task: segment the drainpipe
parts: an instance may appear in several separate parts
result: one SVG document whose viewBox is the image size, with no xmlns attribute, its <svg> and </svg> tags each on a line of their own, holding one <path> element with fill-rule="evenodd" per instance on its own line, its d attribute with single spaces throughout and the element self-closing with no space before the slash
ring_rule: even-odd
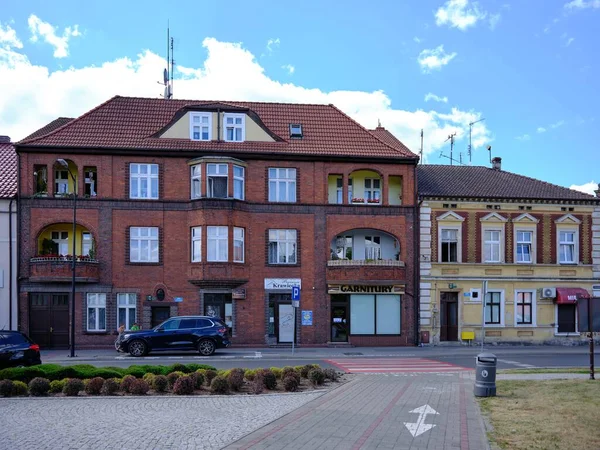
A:
<svg viewBox="0 0 600 450">
<path fill-rule="evenodd" d="M 413 296 L 415 308 L 415 345 L 419 347 L 420 341 L 420 256 L 420 207 L 423 200 L 419 200 L 418 189 L 418 173 L 417 166 L 415 163 L 414 170 L 414 224 L 413 261 L 414 267 L 413 271 L 414 275 L 413 288 L 414 295 Z"/>
<path fill-rule="evenodd" d="M 20 153 L 17 151 L 17 224 L 16 230 L 17 244 L 17 260 L 16 264 L 17 268 L 17 283 L 16 287 L 17 295 L 17 322 L 15 328 L 17 331 L 20 327 L 20 295 L 21 273 L 21 254 L 22 250 L 21 241 L 21 210 L 22 206 L 21 195 L 21 176 Z M 29 330 L 25 330 L 29 335 Z M 28 310 L 29 306 L 27 306 Z"/>
<path fill-rule="evenodd" d="M 14 197 L 10 199 L 9 206 L 9 271 L 9 330 L 13 330 L 12 326 L 13 308 L 13 248 L 13 236 L 12 215 L 13 203 L 15 199 Z"/>
<path fill-rule="evenodd" d="M 220 137 L 221 135 L 221 130 L 220 132 L 221 127 L 220 116 L 220 108 L 218 108 L 217 111 L 217 125 L 218 129 L 217 138 L 218 143 L 221 139 Z"/>
</svg>

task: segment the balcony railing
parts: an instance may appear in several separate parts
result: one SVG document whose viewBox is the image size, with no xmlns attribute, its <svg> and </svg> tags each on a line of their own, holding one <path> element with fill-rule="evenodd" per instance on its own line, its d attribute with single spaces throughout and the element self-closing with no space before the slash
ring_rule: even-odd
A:
<svg viewBox="0 0 600 450">
<path fill-rule="evenodd" d="M 327 263 L 328 267 L 351 266 L 374 266 L 397 267 L 405 267 L 405 262 L 392 259 L 375 259 L 371 260 L 367 259 L 363 260 L 341 259 L 335 260 L 329 260 Z"/>
<path fill-rule="evenodd" d="M 63 256 L 57 255 L 46 255 L 42 256 L 37 256 L 30 259 L 30 281 L 35 282 L 69 282 L 72 278 L 72 265 L 73 257 L 70 255 Z M 76 257 L 76 282 L 87 283 L 98 282 L 100 277 L 100 265 L 98 261 L 87 256 L 81 255 Z"/>
</svg>

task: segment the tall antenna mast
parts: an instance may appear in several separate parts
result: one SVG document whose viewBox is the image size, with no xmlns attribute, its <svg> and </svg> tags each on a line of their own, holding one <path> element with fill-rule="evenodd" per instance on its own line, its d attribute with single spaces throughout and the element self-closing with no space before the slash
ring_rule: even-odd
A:
<svg viewBox="0 0 600 450">
<path fill-rule="evenodd" d="M 423 138 L 424 134 L 423 133 L 423 129 L 421 129 L 420 138 L 421 138 L 420 155 L 420 162 L 422 165 L 423 161 Z"/>
<path fill-rule="evenodd" d="M 454 137 L 458 133 L 454 132 L 454 133 L 449 135 L 445 142 L 449 140 L 450 140 L 451 145 L 450 154 L 449 160 L 450 158 L 450 165 L 453 165 L 454 160 L 453 157 L 454 138 Z"/>
<path fill-rule="evenodd" d="M 469 142 L 468 151 L 469 159 L 469 163 L 471 163 L 472 159 L 472 126 L 477 123 L 485 120 L 485 118 L 482 118 L 478 120 L 473 122 L 469 122 Z"/>
<path fill-rule="evenodd" d="M 169 98 L 170 100 L 173 96 L 173 89 L 174 63 L 175 65 L 174 56 L 174 39 L 172 36 L 170 39 L 171 59 L 170 83 Z"/>
</svg>

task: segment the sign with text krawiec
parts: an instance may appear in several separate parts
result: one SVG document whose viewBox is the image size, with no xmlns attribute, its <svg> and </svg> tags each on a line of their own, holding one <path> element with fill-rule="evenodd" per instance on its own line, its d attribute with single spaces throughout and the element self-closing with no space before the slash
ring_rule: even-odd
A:
<svg viewBox="0 0 600 450">
<path fill-rule="evenodd" d="M 295 286 L 301 287 L 301 279 L 279 278 L 264 278 L 264 290 L 275 290 L 282 289 L 291 290 Z"/>
</svg>

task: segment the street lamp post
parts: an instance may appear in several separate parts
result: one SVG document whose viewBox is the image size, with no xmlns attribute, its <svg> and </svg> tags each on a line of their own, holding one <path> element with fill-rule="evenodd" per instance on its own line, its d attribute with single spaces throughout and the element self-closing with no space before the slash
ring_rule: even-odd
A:
<svg viewBox="0 0 600 450">
<path fill-rule="evenodd" d="M 76 263 L 76 217 L 77 195 L 77 184 L 76 180 L 68 166 L 68 162 L 64 159 L 57 159 L 57 163 L 67 170 L 73 182 L 73 233 L 72 256 L 72 270 L 71 293 L 71 311 L 70 334 L 70 356 L 71 358 L 75 357 L 75 297 Z"/>
</svg>

